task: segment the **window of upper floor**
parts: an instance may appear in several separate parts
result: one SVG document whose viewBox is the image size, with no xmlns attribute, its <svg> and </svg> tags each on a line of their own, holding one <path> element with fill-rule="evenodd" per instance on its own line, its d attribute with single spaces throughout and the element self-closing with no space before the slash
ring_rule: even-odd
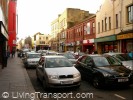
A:
<svg viewBox="0 0 133 100">
<path fill-rule="evenodd" d="M 90 35 L 90 22 L 88 22 L 87 25 L 87 31 L 86 29 L 88 35 L 89 33 Z"/>
<path fill-rule="evenodd" d="M 95 31 L 95 22 L 93 22 L 92 25 L 92 32 L 94 35 Z"/>
<path fill-rule="evenodd" d="M 98 22 L 98 35 L 100 32 L 100 22 Z"/>
<path fill-rule="evenodd" d="M 107 31 L 107 17 L 105 17 L 105 31 Z"/>
<path fill-rule="evenodd" d="M 109 30 L 111 30 L 111 17 L 109 17 Z"/>
<path fill-rule="evenodd" d="M 116 14 L 116 28 L 118 28 L 118 22 L 119 22 L 118 18 L 118 14 Z"/>
<path fill-rule="evenodd" d="M 104 30 L 104 21 L 102 19 L 102 33 Z"/>
<path fill-rule="evenodd" d="M 127 7 L 127 22 L 129 23 L 133 23 L 133 4 Z"/>
</svg>

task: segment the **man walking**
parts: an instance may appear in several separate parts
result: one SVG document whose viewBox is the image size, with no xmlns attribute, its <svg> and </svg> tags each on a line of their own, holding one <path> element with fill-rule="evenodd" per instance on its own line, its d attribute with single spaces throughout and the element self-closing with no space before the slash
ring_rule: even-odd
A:
<svg viewBox="0 0 133 100">
<path fill-rule="evenodd" d="M 2 62 L 3 62 L 2 68 L 7 67 L 7 62 L 9 55 L 10 57 L 10 52 L 7 50 L 5 50 L 3 54 L 3 58 Z"/>
</svg>

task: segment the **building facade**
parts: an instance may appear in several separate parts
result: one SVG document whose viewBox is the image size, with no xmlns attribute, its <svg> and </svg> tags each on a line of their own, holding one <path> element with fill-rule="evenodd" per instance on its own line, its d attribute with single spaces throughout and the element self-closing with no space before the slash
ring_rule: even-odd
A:
<svg viewBox="0 0 133 100">
<path fill-rule="evenodd" d="M 0 0 L 0 70 L 2 68 L 3 56 L 5 55 L 2 55 L 6 52 L 4 51 L 8 49 L 8 45 L 7 42 L 9 38 L 8 31 L 8 26 L 7 28 L 8 24 L 8 8 L 9 0 Z"/>
<path fill-rule="evenodd" d="M 16 42 L 17 28 L 17 10 L 16 12 L 17 4 L 17 0 L 9 0 L 8 14 L 8 30 L 9 36 L 8 45 L 11 52 L 13 49 L 16 49 Z"/>
<path fill-rule="evenodd" d="M 68 29 L 67 30 L 67 36 L 66 40 L 67 50 L 69 51 L 73 51 L 75 52 L 79 50 L 82 52 L 86 52 L 87 51 L 89 53 L 91 53 L 95 51 L 94 41 L 95 35 L 95 18 L 96 16 L 94 15 L 92 15 L 90 16 L 84 20 L 79 23 Z"/>
<path fill-rule="evenodd" d="M 42 34 L 39 32 L 37 33 L 33 36 L 32 43 L 33 41 L 32 45 L 34 42 L 34 47 L 31 49 L 35 49 L 37 51 L 41 49 L 44 50 L 44 49 L 47 50 L 49 49 L 48 38 L 48 34 Z"/>
<path fill-rule="evenodd" d="M 58 16 L 58 21 L 57 19 L 58 23 L 57 21 L 58 25 L 57 23 L 58 29 L 57 28 L 58 32 L 57 30 L 58 34 L 57 36 L 58 44 L 58 51 L 63 52 L 64 50 L 65 52 L 67 48 L 66 47 L 66 30 L 71 27 L 78 23 L 79 22 L 86 18 L 90 15 L 92 15 L 87 11 L 86 11 L 79 9 L 71 8 L 67 8 L 63 13 Z M 53 27 L 53 24 L 51 24 L 51 27 Z"/>
<path fill-rule="evenodd" d="M 59 30 L 59 18 L 55 19 L 51 24 L 51 33 L 50 42 L 51 44 L 50 45 L 52 50 L 58 51 L 59 47 L 59 40 L 58 36 Z"/>
<path fill-rule="evenodd" d="M 133 36 L 133 4 L 132 0 L 105 0 L 104 2 L 97 13 L 96 14 L 96 39 L 94 39 L 94 40 L 98 53 L 103 53 L 111 51 L 119 52 L 123 52 L 132 50 L 133 47 L 131 46 L 133 42 L 132 40 Z"/>
</svg>

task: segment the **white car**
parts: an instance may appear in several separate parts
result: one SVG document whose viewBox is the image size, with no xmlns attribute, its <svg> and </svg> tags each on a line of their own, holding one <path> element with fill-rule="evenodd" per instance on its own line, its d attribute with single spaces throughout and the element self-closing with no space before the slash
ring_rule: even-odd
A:
<svg viewBox="0 0 133 100">
<path fill-rule="evenodd" d="M 36 67 L 36 65 L 37 65 L 39 60 L 41 56 L 41 54 L 39 53 L 31 52 L 27 52 L 25 57 L 24 62 L 26 68 L 31 67 Z"/>
<path fill-rule="evenodd" d="M 114 57 L 123 64 L 123 65 L 131 70 L 133 70 L 133 60 L 128 54 L 122 53 L 117 53 L 111 52 L 109 53 L 104 53 L 104 55 L 109 55 Z"/>
<path fill-rule="evenodd" d="M 36 71 L 37 79 L 41 80 L 43 84 L 44 89 L 51 88 L 55 88 L 72 87 L 79 87 L 80 85 L 81 77 L 80 73 L 66 57 L 62 56 L 58 56 L 50 55 L 52 56 L 48 55 L 50 56 L 42 56 L 39 61 L 38 66 L 37 64 Z"/>
</svg>

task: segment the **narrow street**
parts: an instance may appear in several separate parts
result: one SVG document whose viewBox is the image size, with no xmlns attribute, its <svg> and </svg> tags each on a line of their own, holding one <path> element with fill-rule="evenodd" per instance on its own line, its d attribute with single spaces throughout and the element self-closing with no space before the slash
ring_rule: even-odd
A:
<svg viewBox="0 0 133 100">
<path fill-rule="evenodd" d="M 133 100 L 133 85 L 132 85 L 128 88 L 118 87 L 120 88 L 115 88 L 99 89 L 95 89 L 92 85 L 85 81 L 83 81 L 82 80 L 81 85 L 79 89 L 70 88 L 62 89 L 54 89 L 46 91 L 43 88 L 42 83 L 37 80 L 36 75 L 35 69 L 31 68 L 33 69 L 27 69 L 27 72 L 30 78 L 34 88 L 36 92 L 45 93 L 58 93 L 67 94 L 72 93 L 72 99 L 70 95 L 69 94 L 69 98 L 65 98 L 65 96 L 64 99 L 65 100 L 89 100 L 87 99 L 92 100 Z M 84 98 L 76 98 L 76 94 L 79 93 L 80 93 L 80 95 Z M 87 96 L 87 93 L 93 93 L 93 97 L 90 96 L 90 99 L 88 94 Z M 49 100 L 58 100 L 58 99 L 54 98 L 47 98 Z M 41 100 L 46 100 L 46 98 L 44 99 L 45 98 L 41 98 Z M 59 100 L 62 100 L 63 98 L 58 98 L 60 99 Z"/>
</svg>

